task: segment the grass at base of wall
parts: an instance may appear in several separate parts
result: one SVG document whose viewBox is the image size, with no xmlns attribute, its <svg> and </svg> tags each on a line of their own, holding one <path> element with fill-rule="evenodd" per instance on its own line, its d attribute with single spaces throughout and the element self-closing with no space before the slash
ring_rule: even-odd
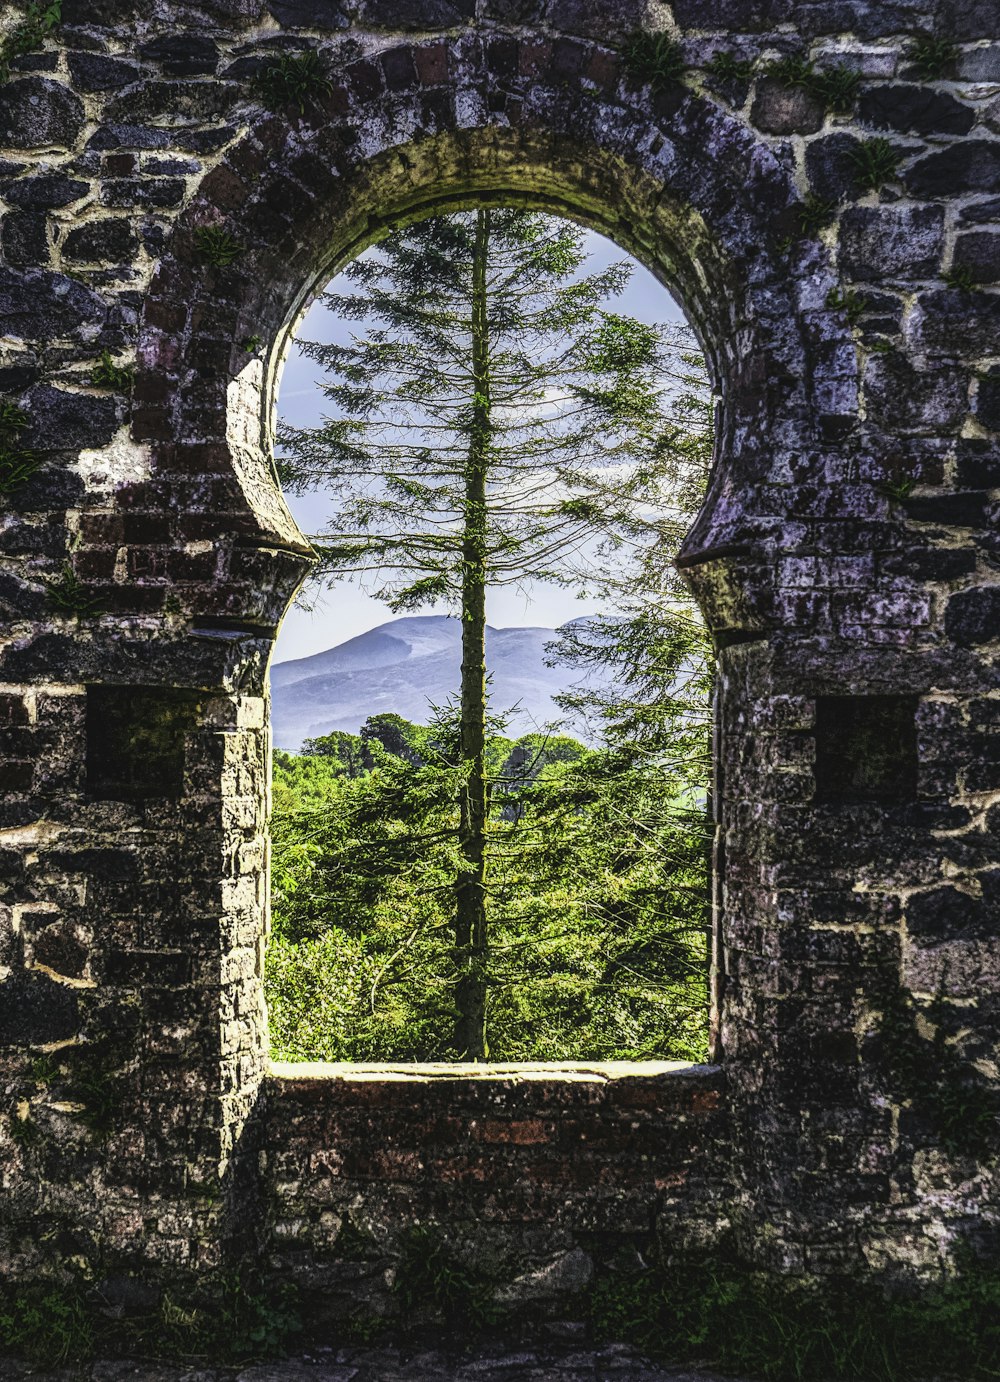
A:
<svg viewBox="0 0 1000 1382">
<path fill-rule="evenodd" d="M 680 1366 L 707 1365 L 762 1382 L 922 1382 L 928 1378 L 973 1382 L 1000 1377 L 1000 1267 L 967 1264 L 960 1273 L 927 1287 L 886 1291 L 876 1281 L 840 1278 L 790 1279 L 750 1271 L 717 1255 L 631 1272 L 601 1271 L 586 1295 L 566 1304 L 560 1318 L 587 1318 L 593 1341 L 630 1343 L 662 1362 Z M 192 1292 L 164 1292 L 155 1310 L 119 1317 L 95 1289 L 50 1283 L 20 1290 L 0 1283 L 0 1358 L 16 1356 L 42 1367 L 60 1367 L 103 1356 L 237 1364 L 278 1358 L 294 1345 L 300 1329 L 297 1304 L 288 1282 L 224 1275 Z M 447 1323 L 450 1343 L 472 1347 L 485 1337 L 511 1344 L 521 1324 L 530 1324 L 530 1310 L 513 1322 L 493 1310 L 486 1281 L 459 1271 L 435 1251 L 418 1265 L 401 1258 L 403 1285 L 395 1292 L 400 1316 L 346 1319 L 335 1337 L 321 1341 L 334 1346 L 424 1339 L 435 1318 Z M 413 1238 L 410 1256 L 430 1241 Z"/>
<path fill-rule="evenodd" d="M 154 1309 L 124 1312 L 97 1289 L 81 1283 L 44 1282 L 25 1286 L 0 1283 L 0 1357 L 18 1357 L 40 1367 L 62 1367 L 105 1355 L 240 1364 L 277 1358 L 301 1327 L 294 1293 L 288 1283 L 268 1283 L 236 1273 L 224 1273 L 192 1290 L 164 1290 Z"/>
<path fill-rule="evenodd" d="M 963 1382 L 1000 1377 L 1000 1267 L 968 1266 L 951 1278 L 907 1292 L 882 1290 L 877 1282 L 849 1278 L 787 1279 L 707 1259 L 701 1262 L 686 1260 L 626 1277 L 612 1274 L 598 1279 L 590 1295 L 590 1324 L 596 1339 L 632 1342 L 662 1361 L 683 1365 L 697 1361 L 766 1382 L 909 1382 L 947 1378 Z"/>
</svg>

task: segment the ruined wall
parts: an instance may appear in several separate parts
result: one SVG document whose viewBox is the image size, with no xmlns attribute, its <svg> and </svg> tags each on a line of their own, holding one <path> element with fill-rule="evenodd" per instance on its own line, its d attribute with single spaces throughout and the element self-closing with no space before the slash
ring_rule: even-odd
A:
<svg viewBox="0 0 1000 1382">
<path fill-rule="evenodd" d="M 263 1232 L 271 1186 L 254 1180 L 268 1115 L 260 976 L 267 909 L 267 660 L 275 627 L 310 558 L 273 481 L 269 451 L 274 389 L 288 332 L 316 284 L 402 216 L 494 198 L 562 210 L 613 236 L 677 291 L 701 337 L 721 393 L 717 463 L 708 499 L 681 558 L 719 643 L 716 1027 L 727 1086 L 726 1205 L 748 1257 L 786 1270 L 933 1269 L 962 1242 L 993 1253 L 1000 779 L 997 540 L 1000 410 L 1000 53 L 993 0 L 580 2 L 576 0 L 204 0 L 63 0 L 63 24 L 37 51 L 16 59 L 0 98 L 0 389 L 7 404 L 0 444 L 0 786 L 0 1142 L 0 1271 L 17 1276 L 76 1267 L 98 1278 L 207 1269 Z M 258 75 L 308 48 L 324 79 L 299 101 L 266 100 Z M 622 45 L 639 25 L 679 42 L 677 72 L 658 83 Z"/>
<path fill-rule="evenodd" d="M 661 1241 L 670 1252 L 713 1243 L 725 1218 L 720 1071 L 707 1067 L 670 1068 L 649 1064 L 487 1069 L 480 1074 L 378 1067 L 362 1075 L 357 1067 L 279 1065 L 270 1079 L 266 1154 L 274 1217 L 269 1265 L 301 1289 L 313 1328 L 357 1317 L 392 1316 L 399 1310 L 396 1274 L 414 1244 L 465 1268 L 473 1287 L 502 1315 L 524 1324 L 526 1315 L 578 1318 L 580 1297 L 602 1269 L 629 1269 Z"/>
</svg>

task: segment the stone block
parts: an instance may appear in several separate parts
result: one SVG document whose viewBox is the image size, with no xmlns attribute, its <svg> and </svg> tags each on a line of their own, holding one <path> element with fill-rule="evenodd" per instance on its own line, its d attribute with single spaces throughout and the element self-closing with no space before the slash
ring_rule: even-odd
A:
<svg viewBox="0 0 1000 1382">
<path fill-rule="evenodd" d="M 73 148 L 83 128 L 85 118 L 83 104 L 69 88 L 59 82 L 39 77 L 30 77 L 8 83 L 0 91 L 0 145 L 16 149 Z"/>
<path fill-rule="evenodd" d="M 918 198 L 948 198 L 964 193 L 984 192 L 993 193 L 1000 191 L 1000 143 L 974 138 L 927 155 L 910 166 L 902 175 L 907 192 Z"/>
<path fill-rule="evenodd" d="M 909 801 L 916 796 L 917 772 L 916 697 L 901 695 L 878 695 L 870 696 L 819 696 L 816 703 L 816 800 L 831 803 Z"/>
<path fill-rule="evenodd" d="M 45 450 L 95 448 L 106 445 L 112 438 L 119 424 L 119 401 L 114 398 L 84 393 L 72 393 L 46 384 L 34 388 L 27 397 L 27 409 L 31 422 L 24 435 L 30 446 Z"/>
<path fill-rule="evenodd" d="M 811 190 L 818 197 L 835 203 L 857 197 L 857 154 L 862 142 L 856 136 L 845 132 L 838 132 L 815 139 L 808 144 L 806 151 L 806 168 Z"/>
<path fill-rule="evenodd" d="M 4 186 L 0 191 L 5 201 L 13 205 L 28 209 L 46 209 L 63 207 L 80 200 L 90 192 L 90 184 L 58 173 L 20 179 Z"/>
<path fill-rule="evenodd" d="M 944 247 L 944 209 L 937 206 L 890 205 L 875 207 L 850 207 L 844 212 L 841 222 L 839 261 L 842 272 L 849 278 L 863 282 L 876 282 L 896 275 L 921 279 L 935 277 L 939 270 Z"/>
<path fill-rule="evenodd" d="M 75 88 L 83 92 L 93 92 L 115 90 L 129 85 L 143 76 L 143 70 L 131 63 L 92 52 L 71 52 L 67 57 Z"/>
<path fill-rule="evenodd" d="M 448 29 L 463 25 L 475 17 L 475 0 L 361 0 L 357 20 L 362 26 L 406 32 Z"/>
<path fill-rule="evenodd" d="M 61 246 L 63 256 L 67 259 L 83 263 L 124 263 L 129 261 L 138 253 L 139 241 L 131 221 L 125 218 L 110 219 L 102 218 L 85 224 L 69 232 Z"/>
<path fill-rule="evenodd" d="M 752 123 L 762 132 L 772 134 L 805 134 L 817 132 L 824 124 L 825 112 L 822 103 L 803 88 L 789 88 L 772 78 L 764 78 L 758 82 L 751 117 Z"/>
<path fill-rule="evenodd" d="M 945 615 L 945 632 L 954 642 L 964 647 L 974 647 L 1000 639 L 1000 585 L 984 585 L 954 594 L 947 604 Z"/>
<path fill-rule="evenodd" d="M 980 283 L 1000 283 L 1000 232 L 978 231 L 961 234 L 956 238 L 953 263 L 955 267 L 968 270 L 973 281 Z"/>
<path fill-rule="evenodd" d="M 901 133 L 962 135 L 968 133 L 976 123 L 976 109 L 952 95 L 924 84 L 896 83 L 871 87 L 864 91 L 859 99 L 858 114 L 861 122 L 877 129 L 891 129 Z"/>
</svg>

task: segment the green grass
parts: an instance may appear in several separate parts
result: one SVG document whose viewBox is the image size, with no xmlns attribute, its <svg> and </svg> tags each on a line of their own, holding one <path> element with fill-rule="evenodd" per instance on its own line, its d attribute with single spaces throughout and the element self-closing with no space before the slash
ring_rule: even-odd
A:
<svg viewBox="0 0 1000 1382">
<path fill-rule="evenodd" d="M 627 38 L 622 48 L 622 53 L 625 69 L 633 78 L 649 86 L 656 92 L 667 90 L 683 76 L 686 66 L 681 44 L 666 34 L 637 31 Z"/>
<path fill-rule="evenodd" d="M 30 0 L 22 19 L 0 42 L 0 86 L 11 78 L 11 61 L 40 47 L 48 35 L 54 30 L 61 20 L 61 0 L 52 0 L 47 4 L 38 3 L 38 0 Z"/>
<path fill-rule="evenodd" d="M 921 34 L 915 38 L 908 54 L 919 75 L 926 80 L 935 80 L 945 76 L 958 56 L 958 49 L 954 42 L 949 38 L 927 34 Z"/>
<path fill-rule="evenodd" d="M 277 112 L 294 105 L 302 116 L 309 102 L 332 90 L 332 82 L 326 74 L 317 53 L 311 49 L 299 54 L 283 54 L 259 72 L 254 80 L 253 85 L 266 107 Z"/>
<path fill-rule="evenodd" d="M 100 596 L 88 593 L 86 586 L 78 580 L 70 562 L 66 561 L 58 577 L 43 582 L 50 603 L 57 612 L 82 618 L 94 617 L 100 613 L 102 609 Z"/>
<path fill-rule="evenodd" d="M 36 1367 L 65 1367 L 100 1355 L 202 1361 L 236 1365 L 280 1357 L 287 1343 L 302 1328 L 294 1289 L 286 1282 L 267 1281 L 252 1273 L 223 1272 L 194 1288 L 165 1290 L 154 1310 L 116 1320 L 97 1290 L 78 1283 L 0 1284 L 0 1357 L 22 1358 Z"/>
<path fill-rule="evenodd" d="M 219 227 L 203 227 L 195 232 L 195 247 L 199 257 L 215 267 L 227 267 L 238 261 L 245 252 L 245 247 L 225 230 Z"/>
<path fill-rule="evenodd" d="M 842 64 L 826 69 L 817 69 L 812 61 L 802 55 L 785 57 L 770 64 L 767 73 L 785 87 L 803 89 L 826 108 L 837 113 L 847 113 L 853 108 L 861 80 L 860 73 Z"/>
<path fill-rule="evenodd" d="M 132 368 L 116 365 L 110 352 L 105 349 L 91 371 L 90 381 L 93 386 L 124 392 L 130 390 L 133 382 L 134 372 Z"/>
<path fill-rule="evenodd" d="M 913 1382 L 935 1375 L 970 1382 L 1000 1376 L 1000 1271 L 971 1265 L 957 1275 L 908 1294 L 888 1294 L 875 1283 L 846 1278 L 799 1280 L 752 1273 L 735 1264 L 706 1257 L 657 1267 L 629 1276 L 603 1275 L 592 1288 L 589 1319 L 597 1338 L 630 1342 L 671 1364 L 688 1365 L 697 1360 L 764 1382 Z"/>
<path fill-rule="evenodd" d="M 850 325 L 855 326 L 867 309 L 868 303 L 866 298 L 852 289 L 843 290 L 838 288 L 832 288 L 826 297 L 826 306 L 830 309 L 836 311 L 843 311 Z"/>
<path fill-rule="evenodd" d="M 900 155 L 889 140 L 882 136 L 864 140 L 851 154 L 851 158 L 856 167 L 855 179 L 858 185 L 866 191 L 875 191 L 896 178 Z"/>
<path fill-rule="evenodd" d="M 809 193 L 803 200 L 797 210 L 800 231 L 803 235 L 814 236 L 832 221 L 836 212 L 836 206 L 834 202 Z"/>
</svg>

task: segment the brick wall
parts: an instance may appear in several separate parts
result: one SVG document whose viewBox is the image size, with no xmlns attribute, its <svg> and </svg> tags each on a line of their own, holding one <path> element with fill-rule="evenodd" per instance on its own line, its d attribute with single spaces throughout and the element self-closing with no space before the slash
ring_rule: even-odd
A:
<svg viewBox="0 0 1000 1382">
<path fill-rule="evenodd" d="M 397 1313 L 396 1273 L 413 1228 L 430 1230 L 430 1240 L 482 1285 L 499 1310 L 546 1317 L 580 1310 L 582 1293 L 602 1266 L 632 1262 L 659 1242 L 669 1251 L 710 1243 L 725 1225 L 723 1076 L 718 1068 L 651 1063 L 525 1067 L 370 1067 L 284 1064 L 273 1066 L 266 1082 L 265 1149 L 273 1269 L 303 1288 L 310 1320 Z"/>
</svg>

